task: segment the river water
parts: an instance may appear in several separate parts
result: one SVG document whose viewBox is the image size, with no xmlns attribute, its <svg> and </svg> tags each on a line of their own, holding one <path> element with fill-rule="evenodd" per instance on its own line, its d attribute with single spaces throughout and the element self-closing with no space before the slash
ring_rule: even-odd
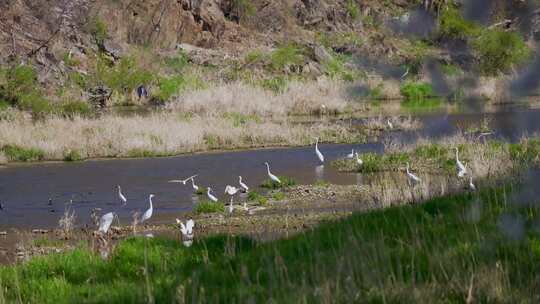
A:
<svg viewBox="0 0 540 304">
<path fill-rule="evenodd" d="M 325 154 L 327 166 L 321 167 L 315 155 L 313 146 L 293 148 L 195 154 L 164 158 L 109 160 L 95 160 L 72 163 L 49 163 L 0 167 L 0 199 L 4 208 L 0 212 L 0 230 L 15 228 L 50 228 L 58 225 L 58 221 L 68 204 L 76 213 L 78 226 L 89 222 L 90 211 L 94 208 L 101 208 L 103 212 L 116 211 L 122 223 L 130 223 L 132 211 L 145 211 L 148 207 L 148 194 L 155 194 L 153 223 L 169 222 L 175 215 L 191 210 L 199 198 L 193 194 L 192 186 L 170 183 L 166 181 L 197 174 L 196 183 L 200 186 L 210 186 L 221 200 L 228 199 L 223 192 L 226 185 L 238 185 L 238 176 L 242 175 L 246 184 L 254 188 L 266 178 L 265 161 L 270 162 L 272 173 L 291 177 L 301 184 L 322 180 L 338 184 L 353 184 L 362 182 L 362 177 L 357 174 L 338 172 L 329 166 L 330 161 L 344 156 L 353 149 L 362 152 L 383 152 L 383 145 L 376 143 L 352 145 L 319 145 L 320 150 Z M 540 110 L 527 104 L 493 107 L 489 110 L 465 107 L 460 109 L 445 107 L 412 115 L 422 121 L 424 127 L 419 131 L 395 132 L 388 134 L 396 140 L 413 141 L 420 137 L 437 138 L 479 126 L 482 121 L 487 121 L 496 137 L 516 142 L 523 134 L 540 133 Z M 119 184 L 129 201 L 125 207 L 120 204 L 116 189 Z M 48 204 L 50 198 L 53 204 Z M 362 122 L 357 119 L 353 122 Z"/>
</svg>

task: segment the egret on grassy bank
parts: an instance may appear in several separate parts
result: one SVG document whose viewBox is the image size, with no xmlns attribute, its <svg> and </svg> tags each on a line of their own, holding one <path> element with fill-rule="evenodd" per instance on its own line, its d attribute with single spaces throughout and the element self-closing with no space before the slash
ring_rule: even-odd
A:
<svg viewBox="0 0 540 304">
<path fill-rule="evenodd" d="M 267 172 L 268 176 L 271 180 L 280 184 L 281 184 L 281 182 L 279 178 L 270 172 L 269 162 L 265 162 L 265 164 L 267 168 Z"/>
<path fill-rule="evenodd" d="M 180 226 L 180 232 L 182 233 L 182 237 L 184 242 L 184 245 L 187 247 L 191 246 L 194 235 L 193 229 L 195 225 L 195 223 L 193 219 L 191 219 L 187 220 L 185 226 L 180 219 L 176 219 L 177 224 L 181 225 Z"/>
<path fill-rule="evenodd" d="M 391 121 L 388 119 L 387 122 L 388 127 L 391 129 L 395 128 L 394 127 Z"/>
<path fill-rule="evenodd" d="M 240 191 L 240 188 L 232 187 L 234 186 L 227 185 L 225 189 L 225 193 L 229 195 L 230 197 L 229 209 L 229 213 L 232 213 L 233 211 L 233 201 L 234 195 Z"/>
<path fill-rule="evenodd" d="M 458 177 L 460 178 L 467 174 L 467 171 L 465 167 L 461 161 L 459 160 L 458 149 L 459 148 L 455 147 L 456 165 L 457 165 L 458 173 Z"/>
<path fill-rule="evenodd" d="M 127 199 L 124 194 L 123 194 L 121 190 L 121 186 L 119 184 L 117 187 L 119 199 L 121 200 L 124 205 L 127 203 Z"/>
<path fill-rule="evenodd" d="M 249 191 L 249 187 L 242 181 L 242 176 L 239 176 L 239 184 L 244 191 L 247 192 Z"/>
<path fill-rule="evenodd" d="M 409 171 L 409 164 L 407 161 L 406 166 L 406 173 L 410 181 L 414 183 L 420 183 L 421 181 L 421 179 L 417 176 Z"/>
<path fill-rule="evenodd" d="M 357 164 L 361 166 L 362 164 L 363 166 L 363 160 L 359 157 L 358 153 L 355 153 L 356 159 Z"/>
<path fill-rule="evenodd" d="M 108 231 L 111 225 L 115 215 L 113 212 L 109 212 L 100 217 L 99 222 L 99 226 L 98 231 L 104 234 L 106 234 Z"/>
<path fill-rule="evenodd" d="M 207 189 L 207 197 L 213 202 L 218 202 L 218 200 L 215 196 L 211 194 L 212 189 L 209 186 Z"/>
<path fill-rule="evenodd" d="M 185 179 L 179 180 L 170 180 L 167 182 L 172 183 L 183 183 L 181 184 L 186 185 L 187 181 L 192 180 L 193 180 L 193 178 L 198 176 L 199 175 L 195 175 L 191 176 Z"/>
<path fill-rule="evenodd" d="M 473 182 L 472 172 L 470 172 L 469 177 L 469 189 L 472 191 L 476 191 L 476 187 Z"/>
<path fill-rule="evenodd" d="M 316 138 L 315 149 L 316 154 L 321 163 L 324 163 L 324 157 L 323 155 L 318 148 L 318 146 L 319 138 Z"/>
<path fill-rule="evenodd" d="M 151 217 L 153 213 L 153 206 L 152 199 L 155 195 L 154 194 L 150 194 L 149 197 L 149 209 L 147 209 L 144 213 L 141 218 L 140 223 L 142 223 L 151 218 Z"/>
</svg>

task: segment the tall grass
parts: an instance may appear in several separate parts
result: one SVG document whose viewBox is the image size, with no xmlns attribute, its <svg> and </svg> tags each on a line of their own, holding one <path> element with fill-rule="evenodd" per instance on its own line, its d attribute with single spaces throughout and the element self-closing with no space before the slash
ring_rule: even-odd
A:
<svg viewBox="0 0 540 304">
<path fill-rule="evenodd" d="M 103 260 L 84 247 L 70 253 L 38 258 L 21 265 L 0 268 L 0 278 L 6 300 L 37 303 L 96 302 L 140 302 L 152 297 L 157 302 L 262 302 L 269 301 L 281 303 L 382 302 L 467 302 L 510 302 L 533 303 L 540 300 L 537 290 L 537 274 L 540 270 L 540 240 L 532 224 L 538 221 L 538 211 L 530 204 L 513 204 L 506 199 L 507 188 L 486 190 L 478 195 L 467 194 L 435 199 L 424 204 L 390 208 L 363 214 L 356 214 L 346 219 L 324 224 L 318 228 L 287 239 L 258 244 L 241 237 L 217 236 L 197 240 L 191 248 L 184 248 L 178 240 L 136 238 L 121 242 L 109 260 Z M 521 226 L 523 233 L 514 233 L 515 223 Z"/>
<path fill-rule="evenodd" d="M 111 115 L 105 115 L 97 119 L 76 117 L 70 120 L 57 117 L 35 122 L 30 120 L 0 121 L 0 141 L 6 145 L 1 150 L 11 160 L 17 161 L 34 160 L 62 160 L 65 156 L 77 151 L 77 159 L 104 157 L 122 157 L 161 156 L 213 149 L 228 149 L 262 147 L 270 145 L 275 146 L 305 145 L 310 143 L 312 136 L 319 136 L 327 142 L 363 141 L 363 135 L 343 125 L 323 123 L 308 125 L 293 124 L 285 121 L 261 121 L 257 119 L 239 119 L 238 114 L 230 116 L 222 115 L 214 117 L 202 116 L 187 117 L 177 113 L 160 112 L 145 116 L 122 117 Z"/>
</svg>

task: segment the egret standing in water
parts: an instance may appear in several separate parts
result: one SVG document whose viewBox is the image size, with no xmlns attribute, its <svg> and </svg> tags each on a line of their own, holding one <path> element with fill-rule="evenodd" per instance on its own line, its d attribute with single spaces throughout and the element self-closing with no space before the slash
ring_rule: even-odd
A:
<svg viewBox="0 0 540 304">
<path fill-rule="evenodd" d="M 409 164 L 407 161 L 406 166 L 406 173 L 408 177 L 410 182 L 415 183 L 420 183 L 421 181 L 421 179 L 417 176 L 409 171 Z"/>
<path fill-rule="evenodd" d="M 99 226 L 98 231 L 104 234 L 106 234 L 108 231 L 111 225 L 115 215 L 113 212 L 108 212 L 110 213 L 107 213 L 102 216 L 101 217 L 99 221 Z"/>
<path fill-rule="evenodd" d="M 476 191 L 476 187 L 473 182 L 472 171 L 469 174 L 469 189 L 472 191 Z"/>
<path fill-rule="evenodd" d="M 350 159 L 353 159 L 355 155 L 354 149 L 352 149 L 351 153 L 347 154 L 347 155 L 346 157 Z"/>
<path fill-rule="evenodd" d="M 321 163 L 324 163 L 324 157 L 323 155 L 318 148 L 318 146 L 319 138 L 316 138 L 315 149 L 316 154 Z"/>
<path fill-rule="evenodd" d="M 242 181 L 242 176 L 239 176 L 239 184 L 244 191 L 244 192 L 248 192 L 249 191 L 249 187 Z"/>
<path fill-rule="evenodd" d="M 121 190 L 121 186 L 119 184 L 117 187 L 119 199 L 121 200 L 123 205 L 125 205 L 127 203 L 127 199 L 124 195 Z"/>
<path fill-rule="evenodd" d="M 265 162 L 265 164 L 267 168 L 267 174 L 269 178 L 273 181 L 278 183 L 281 184 L 281 182 L 279 178 L 270 172 L 269 162 Z"/>
<path fill-rule="evenodd" d="M 213 202 L 218 202 L 218 200 L 215 196 L 211 194 L 212 189 L 209 186 L 207 189 L 207 196 L 209 199 L 210 200 Z"/>
<path fill-rule="evenodd" d="M 459 159 L 458 153 L 458 149 L 459 148 L 455 147 L 456 165 L 457 165 L 458 173 L 458 177 L 460 178 L 467 174 L 467 172 L 466 168 L 463 164 Z"/>
<path fill-rule="evenodd" d="M 151 217 L 153 213 L 153 206 L 152 199 L 155 195 L 154 194 L 150 194 L 149 197 L 149 209 L 147 209 L 144 213 L 141 218 L 140 223 L 142 223 L 151 218 Z"/>
</svg>

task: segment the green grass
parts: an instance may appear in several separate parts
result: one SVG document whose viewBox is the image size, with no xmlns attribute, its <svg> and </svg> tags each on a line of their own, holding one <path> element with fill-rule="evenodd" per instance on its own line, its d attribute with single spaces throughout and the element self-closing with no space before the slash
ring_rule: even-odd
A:
<svg viewBox="0 0 540 304">
<path fill-rule="evenodd" d="M 423 101 L 430 98 L 430 97 L 434 97 L 433 87 L 428 83 L 421 83 L 409 82 L 401 86 L 400 91 L 406 102 Z"/>
<path fill-rule="evenodd" d="M 203 202 L 199 202 L 196 206 L 195 211 L 198 214 L 217 213 L 224 212 L 225 210 L 223 203 L 207 201 L 201 201 Z"/>
<path fill-rule="evenodd" d="M 269 189 L 278 189 L 290 187 L 296 185 L 296 181 L 290 177 L 282 176 L 277 177 L 280 179 L 281 183 L 274 182 L 273 180 L 267 179 L 261 184 L 261 187 Z"/>
<path fill-rule="evenodd" d="M 479 68 L 484 74 L 491 75 L 496 75 L 501 72 L 508 72 L 514 65 L 518 65 L 524 62 L 530 57 L 531 51 L 526 44 L 522 36 L 518 33 L 499 30 L 484 30 L 472 43 L 476 56 L 479 60 Z"/>
<path fill-rule="evenodd" d="M 441 37 L 453 39 L 466 39 L 470 37 L 478 34 L 480 27 L 476 24 L 472 22 L 465 20 L 458 9 L 452 7 L 448 7 L 442 11 L 441 15 L 439 19 L 439 36 Z"/>
<path fill-rule="evenodd" d="M 266 205 L 268 201 L 268 198 L 254 191 L 250 191 L 248 194 L 248 200 L 253 202 L 257 202 L 260 206 Z"/>
<path fill-rule="evenodd" d="M 291 43 L 279 47 L 272 52 L 269 57 L 270 63 L 270 67 L 274 70 L 279 71 L 291 65 L 301 65 L 304 61 L 304 49 L 298 45 Z"/>
<path fill-rule="evenodd" d="M 70 149 L 64 153 L 64 161 L 72 162 L 73 161 L 81 161 L 83 158 L 79 152 L 79 151 Z"/>
<path fill-rule="evenodd" d="M 28 162 L 35 161 L 39 161 L 44 159 L 45 154 L 42 150 L 35 148 L 26 148 L 15 145 L 5 145 L 0 149 L 10 161 Z"/>
<path fill-rule="evenodd" d="M 276 201 L 280 201 L 284 200 L 286 196 L 285 195 L 283 192 L 279 191 L 272 193 L 272 199 Z"/>
<path fill-rule="evenodd" d="M 143 303 L 151 299 L 157 303 L 184 302 L 240 303 L 251 302 L 298 303 L 353 303 L 358 302 L 383 303 L 465 303 L 474 276 L 472 295 L 478 303 L 537 303 L 540 299 L 537 289 L 540 266 L 540 235 L 533 227 L 539 219 L 538 210 L 529 204 L 509 204 L 506 199 L 506 189 L 484 191 L 477 196 L 468 194 L 435 199 L 424 204 L 390 208 L 352 216 L 346 219 L 329 223 L 291 238 L 259 244 L 241 237 L 219 236 L 197 239 L 191 248 L 184 248 L 178 240 L 134 238 L 119 243 L 110 260 L 104 261 L 84 247 L 69 253 L 37 258 L 21 265 L 0 268 L 2 290 L 7 302 L 42 303 L 104 302 L 109 303 Z M 510 218 L 523 224 L 523 234 L 513 238 L 510 228 L 503 225 Z"/>
</svg>

